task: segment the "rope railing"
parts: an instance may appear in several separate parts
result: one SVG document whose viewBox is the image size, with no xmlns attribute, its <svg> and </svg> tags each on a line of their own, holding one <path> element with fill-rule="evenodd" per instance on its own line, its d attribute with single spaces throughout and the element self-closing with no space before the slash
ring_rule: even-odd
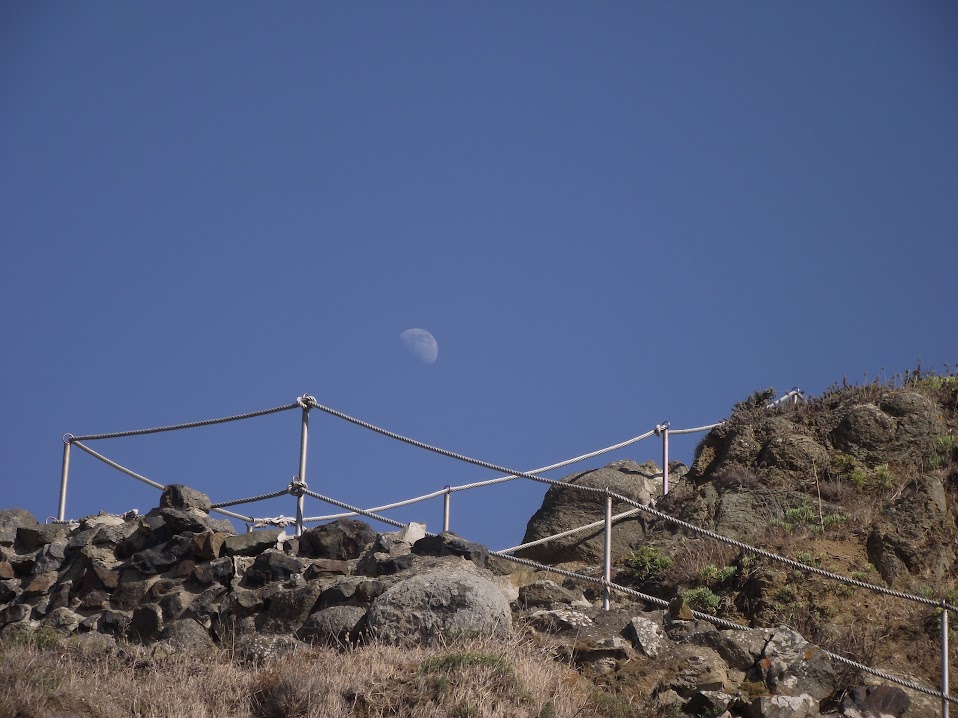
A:
<svg viewBox="0 0 958 718">
<path fill-rule="evenodd" d="M 513 556 L 501 551 L 490 551 L 491 555 L 545 572 L 551 573 L 583 582 L 606 587 L 616 592 L 635 597 L 649 604 L 667 608 L 670 603 L 663 599 L 643 593 L 629 587 L 587 575 Z M 951 703 L 958 703 L 958 697 L 940 691 L 916 682 L 908 680 L 852 660 L 822 648 L 823 654 L 831 659 L 891 682 Z M 692 610 L 692 614 L 696 619 L 704 620 L 725 629 L 745 631 L 751 628 L 707 613 Z"/>
<path fill-rule="evenodd" d="M 609 490 L 546 478 L 539 474 L 618 450 L 655 435 L 663 439 L 663 493 L 668 493 L 669 483 L 668 436 L 699 433 L 721 426 L 724 422 L 684 429 L 671 429 L 667 421 L 652 430 L 613 445 L 534 470 L 519 471 L 429 444 L 383 428 L 318 403 L 313 397 L 304 394 L 293 403 L 268 409 L 214 419 L 129 431 L 78 436 L 65 435 L 60 507 L 57 523 L 65 523 L 64 515 L 70 447 L 74 445 L 86 453 L 128 476 L 160 490 L 165 486 L 127 468 L 86 446 L 83 441 L 146 435 L 237 421 L 299 408 L 303 411 L 299 475 L 283 490 L 213 504 L 211 510 L 246 522 L 248 529 L 268 525 L 286 527 L 295 524 L 297 535 L 302 533 L 304 523 L 356 516 L 362 516 L 400 528 L 408 524 L 384 516 L 379 512 L 421 503 L 443 495 L 445 502 L 444 530 L 448 530 L 449 497 L 453 493 L 524 479 L 554 487 L 602 495 L 607 506 L 605 519 L 490 554 L 501 558 L 574 579 L 598 584 L 604 588 L 606 596 L 604 606 L 608 609 L 608 597 L 611 590 L 633 596 L 653 605 L 668 606 L 664 600 L 611 582 L 609 548 L 612 525 L 621 519 L 641 513 L 694 533 L 798 570 L 847 585 L 943 610 L 943 625 L 948 611 L 958 611 L 957 606 L 851 578 L 788 558 L 676 518 L 645 504 Z M 305 482 L 307 425 L 309 409 L 314 409 L 408 445 L 502 474 L 497 478 L 444 488 L 419 496 L 367 509 L 356 507 L 308 489 Z M 606 564 L 603 578 L 598 579 L 514 556 L 514 552 L 604 526 L 606 537 Z M 830 658 L 905 687 L 940 698 L 943 702 L 943 714 L 947 716 L 947 704 L 958 700 L 947 693 L 947 641 L 943 632 L 943 692 L 892 675 L 824 650 Z M 298 498 L 296 519 L 286 517 L 258 518 L 228 511 L 226 507 L 274 499 L 289 494 Z M 343 509 L 348 513 L 304 518 L 302 501 L 305 495 Z M 804 400 L 804 395 L 796 388 L 766 405 L 767 409 Z M 741 625 L 707 614 L 692 612 L 697 617 L 728 628 L 743 629 Z M 613 500 L 634 507 L 613 517 L 611 510 Z"/>
</svg>

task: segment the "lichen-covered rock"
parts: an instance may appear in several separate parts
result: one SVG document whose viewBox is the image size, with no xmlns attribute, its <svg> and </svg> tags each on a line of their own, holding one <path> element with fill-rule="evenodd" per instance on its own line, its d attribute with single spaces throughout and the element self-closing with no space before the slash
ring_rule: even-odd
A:
<svg viewBox="0 0 958 718">
<path fill-rule="evenodd" d="M 601 520 L 605 515 L 606 498 L 603 492 L 606 488 L 646 506 L 662 491 L 662 470 L 651 461 L 641 465 L 631 461 L 616 461 L 603 468 L 574 474 L 563 479 L 566 484 L 601 489 L 596 492 L 558 486 L 549 487 L 539 510 L 530 518 L 522 543 L 535 541 Z M 602 559 L 604 548 L 603 527 L 599 527 L 517 551 L 517 556 L 551 564 L 574 560 L 595 561 Z M 640 545 L 645 537 L 645 519 L 640 513 L 615 522 L 612 534 L 612 556 L 621 556 Z M 613 509 L 616 514 L 631 509 L 630 505 L 614 502 Z"/>
<path fill-rule="evenodd" d="M 438 643 L 444 635 L 464 635 L 506 633 L 511 629 L 512 615 L 507 601 L 492 581 L 467 567 L 473 565 L 460 559 L 453 559 L 424 572 L 399 581 L 374 600 L 367 617 L 367 631 L 370 636 L 396 645 L 433 645 Z"/>
</svg>

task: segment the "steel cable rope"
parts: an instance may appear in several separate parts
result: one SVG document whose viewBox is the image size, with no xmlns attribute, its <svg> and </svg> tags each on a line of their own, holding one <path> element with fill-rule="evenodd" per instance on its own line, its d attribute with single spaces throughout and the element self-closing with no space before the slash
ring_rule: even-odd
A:
<svg viewBox="0 0 958 718">
<path fill-rule="evenodd" d="M 79 441 L 85 441 L 134 436 L 151 434 L 218 424 L 258 417 L 280 412 L 287 410 L 302 407 L 298 402 L 263 410 L 225 417 L 145 429 L 108 433 L 78 436 L 70 439 L 70 444 Z"/>
<path fill-rule="evenodd" d="M 478 488 L 514 480 L 522 477 L 511 474 L 510 475 L 484 481 L 444 488 L 425 495 L 381 506 L 370 508 L 365 510 L 376 512 L 398 508 L 432 499 L 450 493 Z M 641 435 L 631 438 L 620 443 L 554 464 L 529 471 L 528 474 L 537 474 L 556 469 L 623 448 L 654 435 L 655 429 Z M 304 519 L 304 521 L 332 520 L 340 518 L 346 518 L 357 514 L 353 513 L 345 513 Z"/>
<path fill-rule="evenodd" d="M 501 553 L 512 553 L 518 550 L 540 545 L 556 539 L 562 538 L 594 528 L 605 525 L 605 520 L 603 519 L 598 521 L 572 529 L 547 537 L 501 550 Z M 618 520 L 639 513 L 638 509 L 634 508 L 611 517 L 611 522 L 614 523 Z"/>
<path fill-rule="evenodd" d="M 254 496 L 249 498 L 239 499 L 212 504 L 212 508 L 214 509 L 266 500 L 290 494 L 288 488 L 275 492 Z"/>
<path fill-rule="evenodd" d="M 958 607 L 945 603 L 879 586 L 847 577 L 785 557 L 773 553 L 684 521 L 647 506 L 642 505 L 627 497 L 611 493 L 612 497 L 631 505 L 648 514 L 670 523 L 768 559 L 848 585 L 866 589 L 878 593 L 938 608 L 944 607 L 952 611 L 958 611 Z"/>
<path fill-rule="evenodd" d="M 482 460 L 476 459 L 413 439 L 374 425 L 341 412 L 319 404 L 314 399 L 309 401 L 310 406 L 347 421 L 402 442 L 467 463 L 505 474 L 555 486 L 608 496 L 631 505 L 648 514 L 668 522 L 769 559 L 852 586 L 934 607 L 941 607 L 941 603 L 915 595 L 897 591 L 849 578 L 781 556 L 691 524 L 641 504 L 622 495 L 600 488 L 584 486 L 538 476 L 525 472 L 514 470 Z M 945 603 L 944 608 L 958 612 L 958 607 Z"/>
<path fill-rule="evenodd" d="M 366 516 L 387 524 L 401 528 L 403 528 L 408 524 L 385 517 L 379 516 L 373 513 L 333 499 L 307 489 L 303 492 L 307 495 L 330 504 L 353 512 L 356 514 Z"/>
<path fill-rule="evenodd" d="M 165 490 L 167 486 L 151 480 L 123 466 L 90 448 L 75 438 L 70 442 L 90 455 L 124 474 L 129 476 L 160 490 Z M 245 516 L 234 512 L 226 511 L 212 506 L 210 510 L 214 510 L 221 514 L 246 521 L 253 521 L 252 517 Z"/>
<path fill-rule="evenodd" d="M 639 598 L 645 602 L 667 608 L 669 603 L 664 600 L 612 582 L 606 584 L 604 580 L 520 558 L 496 551 L 489 551 L 491 555 L 523 565 L 585 582 L 608 587 L 612 590 Z M 894 675 L 852 660 L 819 647 L 822 653 L 829 658 L 897 684 L 934 697 L 958 704 L 958 698 L 929 687 Z M 728 629 L 744 631 L 752 629 L 748 627 L 712 615 L 692 610 L 694 617 Z"/>
</svg>

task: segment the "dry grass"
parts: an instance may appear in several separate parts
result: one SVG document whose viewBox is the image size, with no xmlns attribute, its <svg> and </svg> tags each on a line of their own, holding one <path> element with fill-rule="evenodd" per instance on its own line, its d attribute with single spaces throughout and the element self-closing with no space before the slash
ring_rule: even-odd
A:
<svg viewBox="0 0 958 718">
<path fill-rule="evenodd" d="M 529 636 L 509 640 L 471 639 L 453 642 L 441 648 L 403 649 L 381 645 L 367 646 L 343 653 L 323 648 L 263 667 L 247 667 L 233 660 L 227 652 L 163 654 L 130 645 L 94 651 L 68 639 L 52 639 L 49 635 L 0 641 L 0 718 L 46 718 L 71 715 L 79 718 L 166 717 L 275 718 L 404 716 L 464 718 L 537 717 L 545 715 L 560 718 L 595 714 L 596 691 L 568 665 L 557 662 Z"/>
</svg>

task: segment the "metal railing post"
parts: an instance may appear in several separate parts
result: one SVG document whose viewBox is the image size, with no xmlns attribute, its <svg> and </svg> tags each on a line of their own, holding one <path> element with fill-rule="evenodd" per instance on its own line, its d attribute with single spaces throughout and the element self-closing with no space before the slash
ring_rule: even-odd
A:
<svg viewBox="0 0 958 718">
<path fill-rule="evenodd" d="M 943 599 L 941 603 L 942 607 L 941 620 L 941 692 L 944 694 L 942 698 L 941 710 L 942 718 L 948 718 L 949 714 L 949 702 L 947 698 L 949 691 L 949 638 L 948 634 L 949 628 L 949 614 L 946 601 Z"/>
<path fill-rule="evenodd" d="M 612 497 L 608 486 L 606 492 L 605 522 L 604 537 L 604 558 L 603 581 L 604 586 L 603 597 L 603 610 L 607 611 L 610 610 L 610 597 L 611 591 L 609 585 L 611 582 L 611 542 L 612 520 Z"/>
<path fill-rule="evenodd" d="M 448 532 L 450 524 L 450 514 L 451 492 L 451 488 L 448 484 L 445 488 L 443 518 L 443 532 Z"/>
<path fill-rule="evenodd" d="M 306 463 L 307 457 L 309 412 L 312 399 L 309 395 L 305 395 L 298 400 L 302 408 L 301 437 L 298 480 L 301 490 L 297 491 L 296 526 L 296 537 L 301 536 L 303 531 L 304 504 L 306 484 Z"/>
<path fill-rule="evenodd" d="M 669 460 L 668 439 L 670 422 L 665 422 L 655 427 L 655 433 L 662 436 L 663 490 L 663 495 L 669 494 L 669 469 L 668 464 Z"/>
<path fill-rule="evenodd" d="M 65 521 L 65 513 L 68 479 L 70 455 L 70 451 L 73 437 L 69 435 L 63 436 L 64 446 L 62 464 L 60 493 L 58 511 L 58 521 Z"/>
</svg>

